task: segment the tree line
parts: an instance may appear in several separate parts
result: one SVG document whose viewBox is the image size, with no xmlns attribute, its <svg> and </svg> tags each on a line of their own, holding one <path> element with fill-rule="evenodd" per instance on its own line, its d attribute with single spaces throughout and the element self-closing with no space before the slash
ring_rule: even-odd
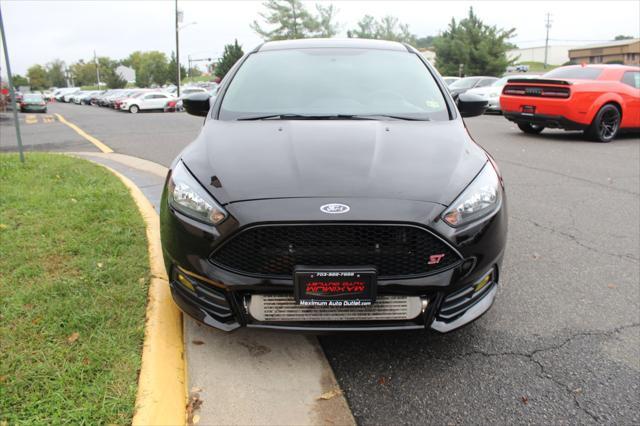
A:
<svg viewBox="0 0 640 426">
<path fill-rule="evenodd" d="M 412 32 L 407 24 L 390 15 L 377 18 L 370 15 L 364 15 L 353 28 L 348 29 L 346 33 L 349 38 L 381 39 L 407 43 L 419 49 L 429 48 L 436 52 L 436 67 L 445 75 L 458 75 L 460 64 L 464 64 L 464 73 L 468 75 L 500 75 L 516 61 L 507 59 L 507 51 L 516 47 L 507 40 L 515 36 L 515 29 L 504 29 L 485 24 L 470 7 L 467 16 L 458 21 L 453 17 L 445 30 L 436 36 L 419 36 Z M 176 84 L 176 61 L 173 52 L 169 57 L 161 51 L 134 51 L 126 59 L 114 60 L 108 57 L 99 57 L 95 60 L 80 60 L 67 67 L 61 60 L 55 60 L 45 65 L 35 65 L 28 69 L 26 78 L 18 75 L 14 76 L 15 86 L 28 85 L 37 90 L 53 87 L 62 87 L 66 85 L 66 70 L 76 86 L 96 85 L 96 61 L 99 68 L 101 81 L 111 88 L 122 88 L 127 84 L 115 70 L 120 65 L 130 66 L 136 73 L 136 85 L 140 87 L 159 86 L 169 83 Z M 311 10 L 300 0 L 268 0 L 263 3 L 263 10 L 250 26 L 264 41 L 336 36 L 342 29 L 342 25 L 337 21 L 338 9 L 331 5 L 315 4 Z M 228 44 L 214 71 L 216 76 L 223 78 L 226 73 L 244 53 L 237 40 L 232 44 Z M 200 76 L 200 70 L 192 69 L 189 76 Z M 181 76 L 187 75 L 187 71 L 181 65 Z"/>
<path fill-rule="evenodd" d="M 62 60 L 57 59 L 44 65 L 37 64 L 30 67 L 27 71 L 26 76 L 13 75 L 14 86 L 30 86 L 32 90 L 42 90 L 52 87 L 65 87 L 68 81 L 76 86 L 97 86 L 98 70 L 101 82 L 109 88 L 124 88 L 128 83 L 115 71 L 119 65 L 129 66 L 136 71 L 136 85 L 140 87 L 161 86 L 168 83 L 176 85 L 176 60 L 173 52 L 168 58 L 165 53 L 158 51 L 134 51 L 126 59 L 116 60 L 103 56 L 88 60 L 81 59 L 67 66 Z M 202 73 L 197 68 L 193 68 L 189 71 L 191 76 L 198 76 Z M 181 65 L 181 76 L 187 76 L 187 70 Z"/>
<path fill-rule="evenodd" d="M 408 25 L 399 21 L 396 17 L 389 15 L 377 18 L 370 15 L 363 16 L 354 27 L 346 31 L 348 38 L 380 39 L 407 43 L 419 49 L 431 48 L 436 54 L 436 66 L 443 75 L 457 75 L 460 65 L 464 63 L 464 73 L 471 75 L 500 75 L 516 61 L 507 59 L 507 51 L 516 47 L 507 40 L 515 36 L 515 29 L 503 29 L 484 24 L 470 7 L 467 16 L 458 22 L 453 17 L 446 30 L 437 36 L 426 36 L 420 37 L 412 33 Z M 336 20 L 338 11 L 334 6 L 315 5 L 315 12 L 309 10 L 301 0 L 269 0 L 263 3 L 264 11 L 259 14 L 261 22 L 254 20 L 250 27 L 266 41 L 274 40 L 325 37 L 335 36 L 341 30 L 341 24 Z"/>
</svg>

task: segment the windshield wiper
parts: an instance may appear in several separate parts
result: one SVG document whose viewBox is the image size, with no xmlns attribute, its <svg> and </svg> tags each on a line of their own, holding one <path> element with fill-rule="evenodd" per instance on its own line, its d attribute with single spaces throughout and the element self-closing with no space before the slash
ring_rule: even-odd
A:
<svg viewBox="0 0 640 426">
<path fill-rule="evenodd" d="M 365 119 L 376 120 L 380 118 L 385 118 L 397 120 L 414 121 L 430 121 L 430 118 L 426 116 L 420 118 L 416 117 L 408 116 L 397 115 L 383 114 L 372 114 L 368 115 L 357 115 L 345 116 L 354 119 Z"/>
<path fill-rule="evenodd" d="M 273 114 L 257 116 L 243 117 L 237 119 L 237 121 L 246 121 L 261 120 L 274 119 L 278 120 L 297 119 L 306 120 L 323 119 L 327 119 L 332 116 L 322 115 L 308 115 L 288 113 L 284 113 L 280 114 Z"/>
<path fill-rule="evenodd" d="M 237 119 L 237 121 L 247 121 L 275 119 L 276 120 L 285 120 L 289 119 L 298 120 L 378 120 L 381 118 L 385 118 L 397 120 L 416 121 L 429 121 L 429 117 L 420 118 L 405 116 L 381 114 L 362 115 L 354 114 L 315 115 L 309 115 L 286 113 L 281 114 L 273 114 L 257 116 L 243 117 Z"/>
</svg>

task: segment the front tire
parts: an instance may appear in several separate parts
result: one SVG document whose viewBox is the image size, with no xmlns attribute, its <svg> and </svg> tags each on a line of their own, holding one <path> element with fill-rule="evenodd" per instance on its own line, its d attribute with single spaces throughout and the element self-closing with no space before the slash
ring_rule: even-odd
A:
<svg viewBox="0 0 640 426">
<path fill-rule="evenodd" d="M 584 132 L 587 139 L 598 142 L 607 143 L 613 140 L 617 135 L 620 127 L 621 113 L 617 107 L 611 104 L 606 104 L 597 113 L 589 127 Z"/>
<path fill-rule="evenodd" d="M 129 112 L 135 114 L 139 112 L 139 107 L 136 105 L 131 105 L 129 109 Z"/>
<path fill-rule="evenodd" d="M 542 131 L 545 127 L 541 125 L 530 123 L 518 123 L 517 125 L 519 129 L 525 133 L 530 134 L 538 134 L 542 132 Z"/>
</svg>

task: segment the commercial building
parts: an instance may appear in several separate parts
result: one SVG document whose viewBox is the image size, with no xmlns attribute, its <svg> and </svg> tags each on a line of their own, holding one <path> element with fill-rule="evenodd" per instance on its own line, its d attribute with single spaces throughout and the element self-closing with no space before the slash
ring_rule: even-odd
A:
<svg viewBox="0 0 640 426">
<path fill-rule="evenodd" d="M 135 83 L 136 79 L 136 75 L 135 70 L 129 67 L 123 65 L 119 65 L 115 70 L 118 75 L 129 83 Z"/>
<path fill-rule="evenodd" d="M 587 63 L 591 64 L 608 63 L 618 63 L 628 65 L 640 65 L 640 39 L 636 39 L 622 40 L 578 47 L 569 51 L 569 57 L 573 63 Z"/>
<path fill-rule="evenodd" d="M 506 57 L 510 60 L 515 59 L 516 63 L 527 62 L 537 62 L 544 63 L 545 59 L 545 46 L 536 46 L 534 47 L 520 48 L 509 50 Z M 569 51 L 578 47 L 574 45 L 553 45 L 548 47 L 547 58 L 547 63 L 551 65 L 561 65 L 569 61 Z"/>
</svg>

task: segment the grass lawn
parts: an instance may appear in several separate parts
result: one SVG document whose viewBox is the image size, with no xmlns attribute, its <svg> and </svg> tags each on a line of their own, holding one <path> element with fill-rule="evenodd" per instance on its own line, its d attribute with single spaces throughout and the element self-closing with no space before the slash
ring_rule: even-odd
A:
<svg viewBox="0 0 640 426">
<path fill-rule="evenodd" d="M 546 69 L 543 62 L 527 61 L 521 61 L 523 62 L 518 62 L 518 64 L 527 65 L 529 66 L 529 72 L 536 72 L 545 73 L 554 69 L 560 66 L 561 65 L 555 65 L 547 64 L 547 65 Z"/>
<path fill-rule="evenodd" d="M 15 154 L 0 154 L 0 424 L 129 424 L 133 414 L 143 337 L 149 275 L 149 267 L 144 223 L 126 187 L 108 171 L 89 162 L 60 155 L 29 153 L 23 166 Z"/>
</svg>

